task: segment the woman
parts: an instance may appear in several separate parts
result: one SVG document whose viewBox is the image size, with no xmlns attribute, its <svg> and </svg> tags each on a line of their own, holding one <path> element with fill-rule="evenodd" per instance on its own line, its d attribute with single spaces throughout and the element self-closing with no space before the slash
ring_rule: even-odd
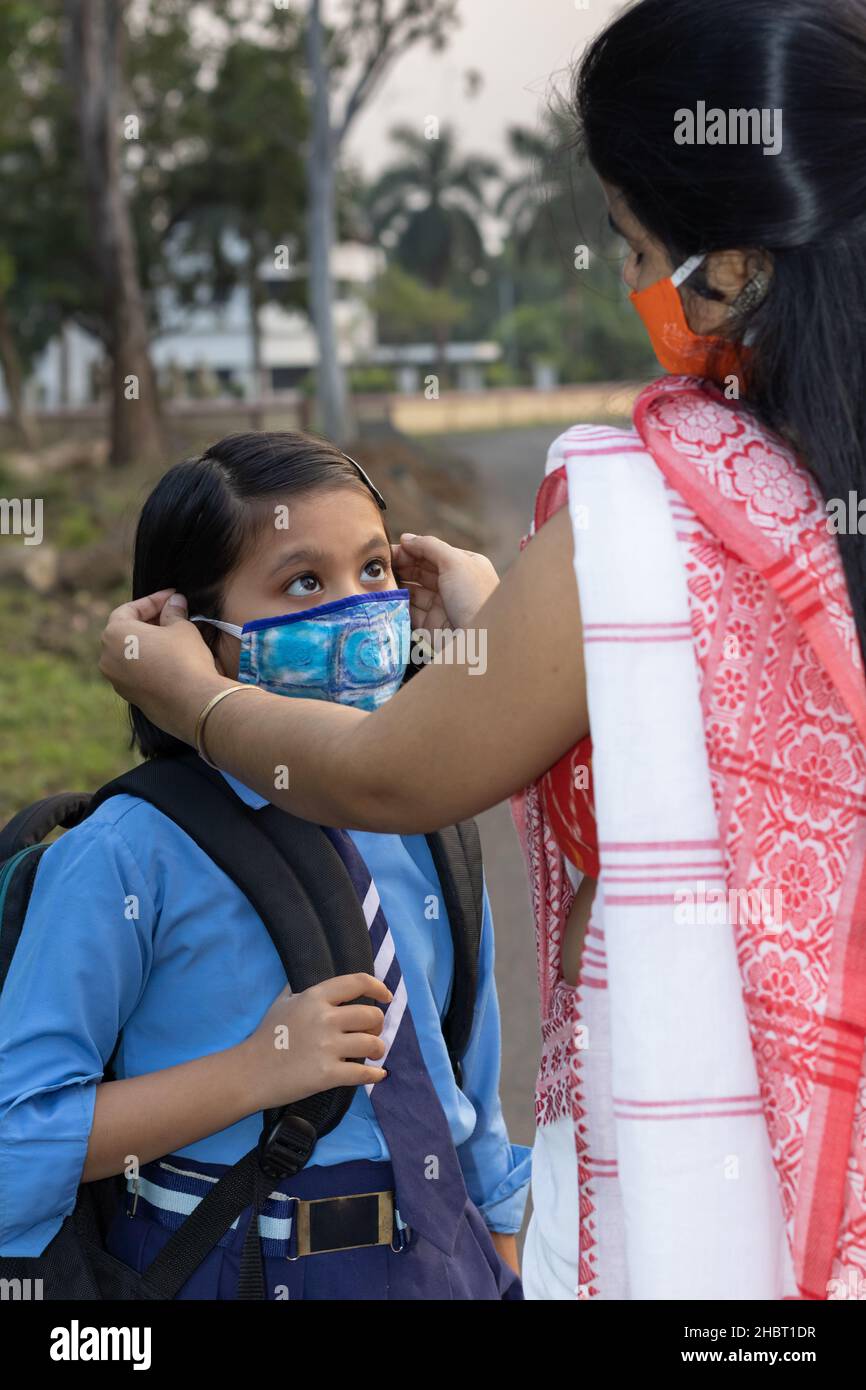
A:
<svg viewBox="0 0 866 1390">
<path fill-rule="evenodd" d="M 831 535 L 825 504 L 857 492 L 864 474 L 866 267 L 866 11 L 863 1 L 640 0 L 592 44 L 578 71 L 574 112 L 618 229 L 631 246 L 624 276 L 667 376 L 641 394 L 632 431 L 575 428 L 552 445 L 529 544 L 489 598 L 473 561 L 431 540 L 408 539 L 397 558 L 425 608 L 440 605 L 455 629 L 473 623 L 487 634 L 486 680 L 447 659 L 430 667 L 376 714 L 267 696 L 237 699 L 184 615 L 182 597 L 162 592 L 115 611 L 106 630 L 102 670 L 147 716 L 286 809 L 323 823 L 411 833 L 453 822 L 513 795 L 534 889 L 544 1041 L 524 1286 L 529 1297 L 700 1298 L 861 1296 L 866 1293 L 864 1041 L 866 1034 L 866 684 L 866 561 L 857 533 Z M 716 114 L 691 144 L 682 113 Z"/>
</svg>

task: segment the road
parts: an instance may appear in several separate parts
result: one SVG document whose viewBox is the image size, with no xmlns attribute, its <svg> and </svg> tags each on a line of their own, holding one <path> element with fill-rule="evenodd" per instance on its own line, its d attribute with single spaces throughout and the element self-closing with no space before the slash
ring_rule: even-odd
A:
<svg viewBox="0 0 866 1390">
<path fill-rule="evenodd" d="M 507 804 L 496 807 L 479 818 L 487 879 L 496 930 L 496 976 L 502 1016 L 502 1100 L 512 1142 L 531 1144 L 534 1136 L 533 1091 L 539 1053 L 539 1022 L 534 939 L 524 862 Z M 483 518 L 489 539 L 486 550 L 501 573 L 518 553 L 519 541 L 527 529 L 548 446 L 561 430 L 555 425 L 538 428 L 447 436 L 435 444 L 464 459 L 474 472 L 485 502 Z"/>
</svg>

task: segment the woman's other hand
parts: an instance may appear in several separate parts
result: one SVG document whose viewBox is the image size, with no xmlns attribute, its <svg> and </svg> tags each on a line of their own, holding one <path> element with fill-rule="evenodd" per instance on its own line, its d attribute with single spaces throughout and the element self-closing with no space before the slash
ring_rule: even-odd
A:
<svg viewBox="0 0 866 1390">
<path fill-rule="evenodd" d="M 122 698 L 135 705 L 158 726 L 189 744 L 194 740 L 190 720 L 190 693 L 197 692 L 202 696 L 198 709 L 223 685 L 236 684 L 218 674 L 212 654 L 195 624 L 188 622 L 185 598 L 171 589 L 166 589 L 122 605 L 112 611 L 102 635 L 102 648 L 99 669 Z"/>
<path fill-rule="evenodd" d="M 400 544 L 393 546 L 393 567 L 410 591 L 410 610 L 413 629 L 432 633 L 438 630 L 459 629 L 467 627 L 483 604 L 499 584 L 499 578 L 491 562 L 484 555 L 453 547 L 435 536 L 420 536 L 407 533 L 401 536 Z"/>
</svg>

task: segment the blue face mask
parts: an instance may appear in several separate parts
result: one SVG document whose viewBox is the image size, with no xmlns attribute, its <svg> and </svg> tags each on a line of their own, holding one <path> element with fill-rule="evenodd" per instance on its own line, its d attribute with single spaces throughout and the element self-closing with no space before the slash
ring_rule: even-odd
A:
<svg viewBox="0 0 866 1390">
<path fill-rule="evenodd" d="M 354 595 L 282 617 L 259 619 L 239 626 L 197 615 L 192 622 L 206 622 L 241 639 L 238 679 L 277 694 L 336 702 L 372 711 L 394 695 L 403 679 L 410 652 L 411 631 L 408 589 Z"/>
</svg>

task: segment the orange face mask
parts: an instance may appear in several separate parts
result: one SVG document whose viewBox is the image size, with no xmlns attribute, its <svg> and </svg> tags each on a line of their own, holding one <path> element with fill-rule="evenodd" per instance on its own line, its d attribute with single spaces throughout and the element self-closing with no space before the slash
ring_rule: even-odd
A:
<svg viewBox="0 0 866 1390">
<path fill-rule="evenodd" d="M 688 324 L 678 288 L 706 258 L 701 254 L 690 258 L 671 275 L 658 281 L 644 290 L 631 292 L 630 299 L 646 327 L 654 351 L 662 367 L 671 374 L 697 376 L 723 383 L 730 376 L 741 377 L 750 357 L 749 348 L 720 337 L 696 334 Z"/>
</svg>

